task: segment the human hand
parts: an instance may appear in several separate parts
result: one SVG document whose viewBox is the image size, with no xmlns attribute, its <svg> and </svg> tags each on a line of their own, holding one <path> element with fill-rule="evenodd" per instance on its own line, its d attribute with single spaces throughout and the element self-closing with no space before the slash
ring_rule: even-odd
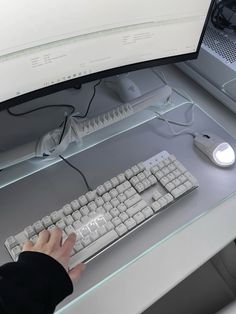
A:
<svg viewBox="0 0 236 314">
<path fill-rule="evenodd" d="M 71 270 L 68 270 L 68 266 L 71 252 L 76 241 L 76 234 L 72 233 L 68 237 L 62 245 L 62 230 L 57 227 L 52 230 L 53 231 L 44 230 L 40 232 L 39 237 L 36 243 L 34 245 L 31 241 L 27 241 L 23 246 L 23 251 L 27 251 L 38 252 L 46 254 L 50 256 L 56 260 L 64 267 L 72 281 L 78 280 L 81 274 L 85 267 L 85 265 L 81 263 L 76 266 Z"/>
</svg>

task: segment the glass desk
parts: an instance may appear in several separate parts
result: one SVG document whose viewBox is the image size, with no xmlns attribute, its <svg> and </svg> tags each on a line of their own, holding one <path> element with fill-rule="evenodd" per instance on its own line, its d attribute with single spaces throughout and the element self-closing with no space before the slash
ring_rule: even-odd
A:
<svg viewBox="0 0 236 314">
<path fill-rule="evenodd" d="M 157 281 L 162 288 L 162 293 L 169 291 L 165 284 L 165 279 L 168 283 L 167 272 L 163 270 L 162 282 L 160 272 L 155 274 L 155 280 L 150 279 L 154 276 L 154 272 L 144 271 L 148 264 L 148 257 L 156 255 L 154 259 L 159 266 L 164 264 L 157 260 L 161 255 L 168 267 L 166 255 L 160 251 L 171 241 L 177 241 L 181 234 L 216 211 L 216 206 L 235 192 L 236 183 L 235 166 L 231 169 L 221 169 L 214 166 L 198 151 L 193 146 L 192 137 L 188 135 L 177 137 L 172 137 L 166 124 L 159 120 L 155 119 L 151 112 L 146 111 L 133 122 L 122 121 L 127 124 L 126 131 L 124 125 L 106 131 L 105 136 L 103 132 L 97 133 L 95 138 L 88 138 L 79 149 L 80 154 L 72 150 L 79 147 L 71 147 L 72 151 L 68 151 L 66 157 L 72 156 L 69 161 L 83 169 L 91 185 L 95 187 L 132 165 L 145 159 L 165 149 L 176 156 L 199 180 L 200 187 L 149 222 L 131 235 L 90 262 L 73 294 L 58 307 L 58 313 L 84 313 L 86 302 L 91 303 L 86 312 L 100 313 L 96 303 L 99 299 L 104 306 L 101 296 L 97 300 L 96 295 L 103 291 L 103 287 L 110 287 L 110 283 L 123 278 L 123 287 L 136 280 L 139 287 L 137 272 L 130 271 L 136 276 L 129 275 L 129 271 L 139 266 L 139 275 L 141 268 L 146 277 L 141 279 L 149 278 L 148 286 L 158 289 Z M 84 193 L 82 182 L 76 173 L 62 162 L 49 165 L 30 162 L 14 170 L 0 174 L 0 181 L 3 187 L 0 191 L 1 207 L 1 226 L 2 240 L 0 252 L 0 263 L 11 260 L 3 246 L 4 240 L 10 235 L 18 232 L 28 225 Z M 236 148 L 236 142 L 225 130 L 198 108 L 196 108 L 194 124 L 192 128 L 197 131 L 210 130 L 220 135 Z M 113 309 L 113 313 L 140 313 L 150 301 L 155 301 L 154 297 L 149 299 L 135 293 L 130 299 L 130 304 L 125 304 L 126 312 L 120 307 Z M 184 121 L 189 114 L 188 106 L 174 108 L 165 115 L 172 120 Z M 172 267 L 176 267 L 171 251 L 181 256 L 182 245 L 178 244 L 176 250 L 170 249 L 169 254 L 170 258 L 173 262 Z M 143 307 L 132 309 L 133 298 L 142 300 Z M 113 297 L 108 298 L 107 310 L 114 299 L 115 293 Z M 156 297 L 162 295 L 154 289 Z M 170 264 L 169 273 L 173 275 Z M 180 99 L 176 99 L 176 103 L 181 103 Z M 190 269 L 183 263 L 188 271 L 190 274 Z M 185 239 L 184 246 L 188 246 Z M 116 285 L 112 286 L 116 292 Z"/>
</svg>

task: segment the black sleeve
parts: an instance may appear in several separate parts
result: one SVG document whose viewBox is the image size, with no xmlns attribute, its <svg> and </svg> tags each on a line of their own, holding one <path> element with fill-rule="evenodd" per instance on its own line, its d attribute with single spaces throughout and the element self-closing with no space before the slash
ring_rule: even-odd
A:
<svg viewBox="0 0 236 314">
<path fill-rule="evenodd" d="M 73 285 L 67 273 L 61 264 L 51 257 L 42 253 L 32 252 L 24 252 L 20 254 L 18 261 L 6 264 L 0 267 L 0 314 L 17 314 L 21 313 L 28 314 L 51 314 L 55 309 L 56 305 L 73 292 Z"/>
</svg>

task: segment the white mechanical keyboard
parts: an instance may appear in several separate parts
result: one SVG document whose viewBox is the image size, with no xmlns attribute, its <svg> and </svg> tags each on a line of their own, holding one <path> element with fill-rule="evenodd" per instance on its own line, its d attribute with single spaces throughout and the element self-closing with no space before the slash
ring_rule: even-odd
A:
<svg viewBox="0 0 236 314">
<path fill-rule="evenodd" d="M 149 159 L 134 166 L 99 186 L 93 191 L 91 191 L 67 204 L 61 209 L 55 211 L 29 226 L 15 236 L 11 236 L 5 241 L 5 245 L 13 260 L 16 261 L 22 249 L 23 243 L 29 239 L 34 243 L 37 241 L 39 233 L 44 229 L 52 230 L 56 225 L 63 230 L 63 241 L 71 232 L 75 232 L 77 236 L 77 241 L 71 254 L 69 268 L 73 268 L 77 264 L 81 262 L 87 262 L 125 236 L 152 218 L 198 186 L 196 178 L 172 155 L 164 151 Z"/>
</svg>

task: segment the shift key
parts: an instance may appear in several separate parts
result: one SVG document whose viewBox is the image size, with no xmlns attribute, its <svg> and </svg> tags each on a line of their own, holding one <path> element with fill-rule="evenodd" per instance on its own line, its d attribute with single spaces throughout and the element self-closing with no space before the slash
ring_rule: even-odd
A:
<svg viewBox="0 0 236 314">
<path fill-rule="evenodd" d="M 126 213 L 131 217 L 143 209 L 147 206 L 147 203 L 143 200 L 140 201 L 126 210 Z"/>
</svg>

